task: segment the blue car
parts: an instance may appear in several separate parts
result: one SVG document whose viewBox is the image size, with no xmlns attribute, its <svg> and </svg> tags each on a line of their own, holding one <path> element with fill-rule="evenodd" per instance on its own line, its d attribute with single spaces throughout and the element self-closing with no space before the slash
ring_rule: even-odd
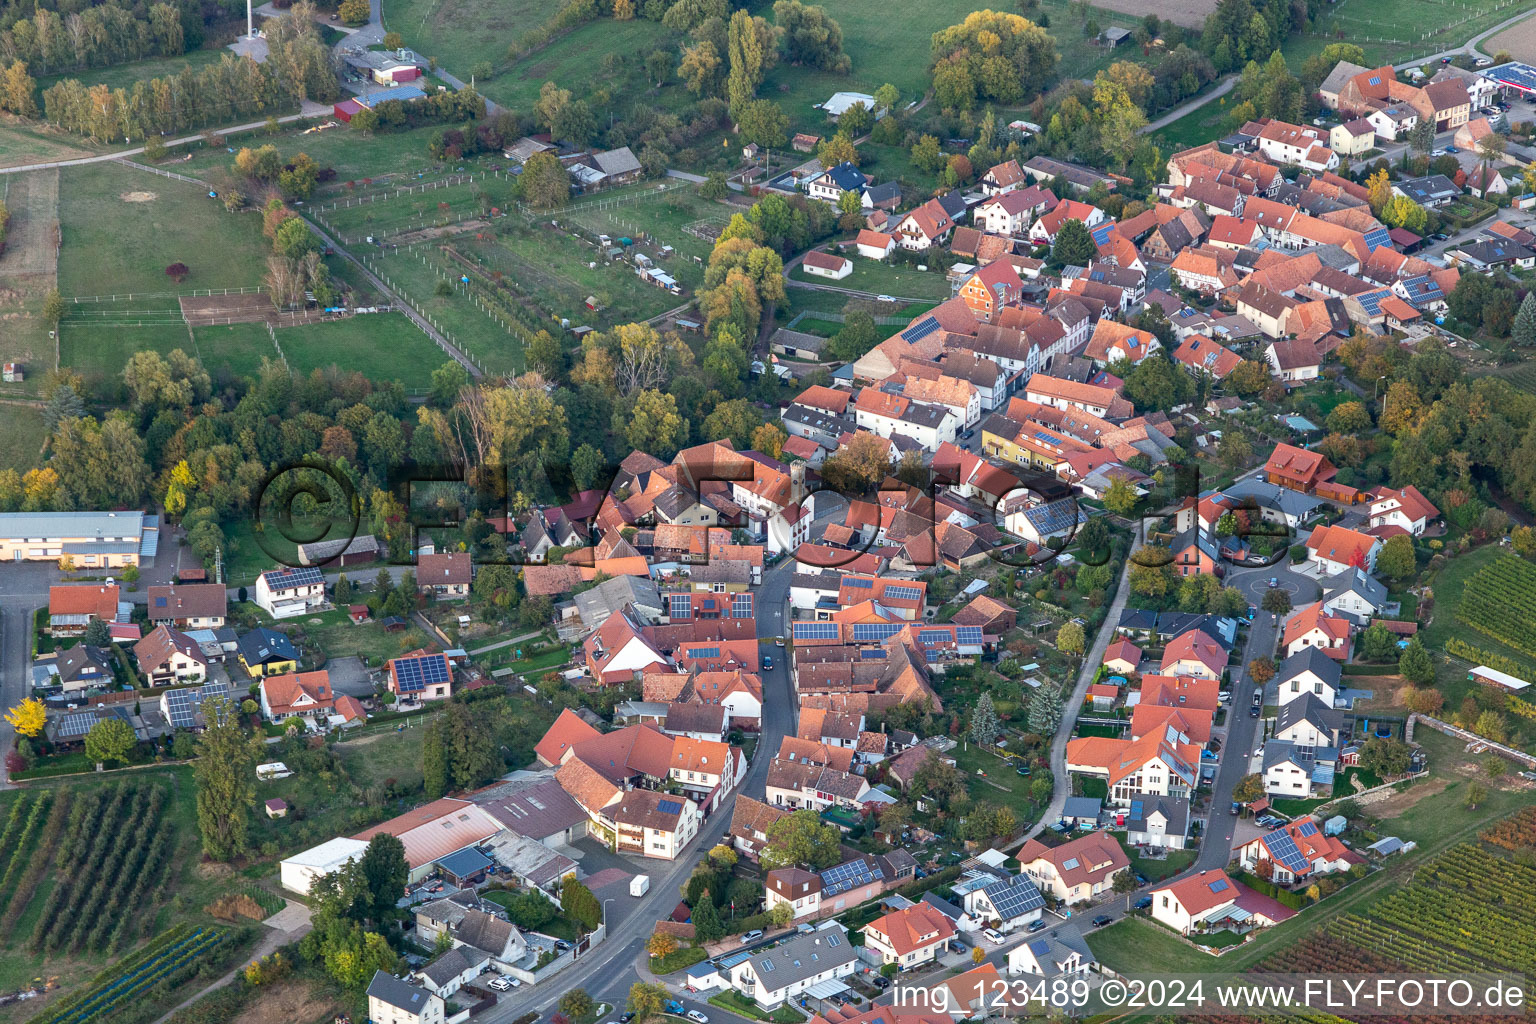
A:
<svg viewBox="0 0 1536 1024">
<path fill-rule="evenodd" d="M 764 670 L 772 670 L 773 666 L 773 662 L 771 656 L 765 654 L 762 659 L 762 666 Z"/>
<path fill-rule="evenodd" d="M 1151 896 L 1141 896 L 1134 904 L 1134 909 L 1146 909 L 1150 907 L 1153 901 Z"/>
</svg>

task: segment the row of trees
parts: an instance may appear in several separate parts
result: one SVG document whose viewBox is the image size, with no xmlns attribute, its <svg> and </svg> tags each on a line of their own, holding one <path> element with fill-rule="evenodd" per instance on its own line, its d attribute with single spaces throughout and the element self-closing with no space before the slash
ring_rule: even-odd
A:
<svg viewBox="0 0 1536 1024">
<path fill-rule="evenodd" d="M 47 75 L 73 69 L 106 66 L 153 57 L 171 57 L 185 52 L 187 41 L 182 12 L 169 3 L 127 4 L 111 1 L 63 13 L 39 3 L 29 17 L 20 17 L 0 33 L 0 56 L 34 66 Z"/>
<path fill-rule="evenodd" d="M 199 67 L 188 66 L 174 76 L 135 81 L 131 88 L 111 88 L 103 84 L 88 87 L 75 79 L 63 79 L 43 93 L 44 116 L 50 123 L 97 140 L 132 139 L 235 121 L 294 106 L 304 99 L 328 102 L 340 95 L 333 55 L 317 34 L 312 20 L 297 21 L 302 12 L 312 19 L 314 6 L 303 1 L 281 18 L 267 20 L 269 56 L 263 64 L 227 53 L 219 62 Z"/>
</svg>

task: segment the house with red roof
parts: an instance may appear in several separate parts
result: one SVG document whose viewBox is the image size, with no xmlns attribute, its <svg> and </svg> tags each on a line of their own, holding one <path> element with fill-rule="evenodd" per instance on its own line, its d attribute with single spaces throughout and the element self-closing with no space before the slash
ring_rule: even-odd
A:
<svg viewBox="0 0 1536 1024">
<path fill-rule="evenodd" d="M 895 232 L 898 244 L 905 249 L 920 252 L 943 243 L 953 232 L 955 225 L 949 214 L 937 199 L 932 199 L 905 215 L 896 225 Z"/>
<path fill-rule="evenodd" d="M 1082 354 L 1097 366 L 1104 367 L 1123 360 L 1135 364 L 1162 347 L 1158 338 L 1149 332 L 1107 319 L 1099 319 Z"/>
<path fill-rule="evenodd" d="M 1275 446 L 1264 467 L 1265 478 L 1269 483 L 1305 493 L 1315 493 L 1319 484 L 1332 481 L 1336 477 L 1337 470 L 1326 457 L 1317 452 L 1280 442 Z"/>
<path fill-rule="evenodd" d="M 1017 855 L 1023 869 L 1042 891 L 1069 905 L 1084 902 L 1112 890 L 1114 876 L 1130 867 L 1129 859 L 1117 840 L 1107 832 L 1095 831 L 1054 848 L 1048 847 L 1035 838 L 1026 842 Z"/>
<path fill-rule="evenodd" d="M 1193 629 L 1175 638 L 1166 646 L 1161 662 L 1162 674 L 1167 675 L 1201 677 L 1220 681 L 1227 665 L 1228 653 L 1224 647 L 1202 630 Z"/>
<path fill-rule="evenodd" d="M 1217 380 L 1222 380 L 1234 370 L 1241 361 L 1241 356 L 1201 334 L 1187 335 L 1173 354 L 1174 359 L 1195 375 L 1206 374 Z"/>
<path fill-rule="evenodd" d="M 1306 541 L 1309 559 L 1320 576 L 1328 576 L 1356 569 L 1362 569 L 1368 573 L 1374 573 L 1376 559 L 1382 544 L 1380 538 L 1345 527 L 1344 526 L 1316 526 Z"/>
<path fill-rule="evenodd" d="M 1198 872 L 1151 891 L 1152 903 L 1151 911 L 1154 919 L 1184 935 L 1228 929 L 1243 932 L 1255 927 L 1268 927 L 1290 918 L 1295 913 L 1275 900 L 1261 895 L 1229 878 L 1224 870 L 1215 869 Z"/>
<path fill-rule="evenodd" d="M 1090 204 L 1068 199 L 1061 201 L 1034 222 L 1029 231 L 1029 239 L 1037 244 L 1052 244 L 1062 225 L 1069 220 L 1077 220 L 1090 230 L 1106 220 L 1106 216 L 1102 210 Z"/>
<path fill-rule="evenodd" d="M 1142 650 L 1128 639 L 1120 639 L 1108 645 L 1101 664 L 1112 673 L 1128 676 L 1136 672 L 1142 657 Z"/>
<path fill-rule="evenodd" d="M 867 258 L 883 260 L 890 255 L 896 245 L 896 235 L 866 228 L 860 230 L 855 240 L 856 250 L 859 255 Z"/>
<path fill-rule="evenodd" d="M 1015 267 L 1007 260 L 998 260 L 982 267 L 970 276 L 960 288 L 959 295 L 978 318 L 989 322 L 1002 307 L 1016 303 L 1021 297 L 1024 285 Z"/>
<path fill-rule="evenodd" d="M 1331 616 L 1324 611 L 1323 602 L 1319 601 L 1308 605 L 1294 613 L 1286 624 L 1283 634 L 1282 647 L 1285 656 L 1289 656 L 1309 647 L 1315 647 L 1334 660 L 1341 661 L 1348 660 L 1352 622 L 1348 618 Z"/>
<path fill-rule="evenodd" d="M 835 280 L 840 280 L 851 274 L 853 267 L 851 260 L 819 250 L 811 250 L 802 257 L 801 265 L 805 273 Z"/>
<path fill-rule="evenodd" d="M 117 618 L 120 589 L 117 585 L 63 585 L 49 587 L 49 634 L 55 638 L 81 636 L 92 619 L 97 619 L 108 624 L 114 623 Z"/>
<path fill-rule="evenodd" d="M 1245 869 L 1255 870 L 1261 862 L 1269 862 L 1271 873 L 1268 877 L 1277 884 L 1286 884 L 1348 870 L 1354 863 L 1364 863 L 1364 858 L 1350 850 L 1337 837 L 1325 835 L 1313 819 L 1305 818 L 1285 825 L 1242 845 L 1239 849 L 1239 861 Z"/>
<path fill-rule="evenodd" d="M 263 677 L 259 685 L 259 704 L 264 717 L 269 721 L 280 722 L 296 717 L 320 719 L 334 712 L 336 695 L 330 686 L 327 670 Z"/>
<path fill-rule="evenodd" d="M 555 767 L 562 763 L 567 750 L 580 742 L 602 736 L 597 730 L 569 708 L 564 708 L 546 734 L 535 747 L 535 754 L 540 763 L 549 767 Z"/>
<path fill-rule="evenodd" d="M 1068 772 L 1106 780 L 1109 804 L 1125 808 L 1135 797 L 1145 794 L 1188 798 L 1197 781 L 1198 769 L 1192 760 L 1184 755 L 1161 733 L 1152 732 L 1135 739 L 1088 736 L 1069 740 L 1066 749 L 1066 768 Z"/>
<path fill-rule="evenodd" d="M 1414 536 L 1422 536 L 1430 523 L 1441 515 L 1439 511 L 1413 484 L 1398 490 L 1383 487 L 1376 490 L 1370 502 L 1369 524 L 1373 529 L 1388 526 L 1399 527 Z"/>
<path fill-rule="evenodd" d="M 884 964 L 896 964 L 903 971 L 935 960 L 947 941 L 956 935 L 955 924 L 930 903 L 917 902 L 903 909 L 886 914 L 871 922 L 862 929 L 866 947 L 879 953 Z"/>
</svg>

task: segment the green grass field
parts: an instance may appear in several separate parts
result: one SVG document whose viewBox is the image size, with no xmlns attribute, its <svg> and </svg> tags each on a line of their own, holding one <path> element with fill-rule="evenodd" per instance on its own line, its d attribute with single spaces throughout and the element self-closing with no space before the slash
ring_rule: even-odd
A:
<svg viewBox="0 0 1536 1024">
<path fill-rule="evenodd" d="M 802 267 L 796 267 L 790 274 L 791 280 L 896 296 L 911 299 L 948 299 L 951 295 L 951 289 L 944 273 L 936 268 L 921 272 L 910 266 L 894 266 L 881 261 L 853 256 L 853 271 L 845 278 L 838 280 L 807 274 Z"/>
<path fill-rule="evenodd" d="M 502 165 L 506 161 L 498 156 L 448 165 L 435 162 L 428 153 L 428 141 L 442 126 L 427 126 L 403 131 L 368 134 L 350 130 L 344 125 L 320 131 L 289 127 L 269 137 L 262 130 L 231 138 L 227 147 L 209 147 L 200 142 L 192 144 L 190 160 L 166 162 L 165 166 L 177 172 L 212 181 L 229 169 L 235 157 L 228 149 L 272 143 L 286 159 L 304 151 L 321 165 L 336 170 L 337 178 L 317 192 L 317 201 L 348 195 L 347 181 L 358 183 L 366 178 L 399 186 L 464 168 Z"/>
<path fill-rule="evenodd" d="M 399 380 L 408 390 L 424 388 L 432 371 L 450 358 L 423 332 L 401 313 L 361 315 L 338 321 L 277 329 L 277 340 L 293 371 L 301 375 L 334 365 L 344 371 L 359 371 L 377 381 Z"/>
<path fill-rule="evenodd" d="M 42 126 L 21 121 L 10 115 L 2 115 L 0 119 L 0 166 L 11 166 L 78 157 L 100 152 L 101 148 L 84 138 L 48 129 Z"/>
<path fill-rule="evenodd" d="M 615 237 L 634 236 L 641 232 L 651 234 L 659 245 L 670 245 L 683 257 L 707 259 L 714 243 L 684 230 L 691 225 L 701 232 L 723 230 L 735 210 L 727 204 L 704 199 L 694 188 L 672 188 L 664 192 L 658 190 L 655 182 L 608 191 L 575 202 L 561 213 L 560 220 L 577 224 L 591 232 Z"/>
<path fill-rule="evenodd" d="M 850 75 L 840 76 L 783 64 L 771 72 L 759 95 L 779 100 L 795 129 L 826 133 L 832 127 L 822 112 L 812 107 L 839 91 L 873 92 L 886 81 L 900 89 L 902 105 L 921 97 L 928 86 L 932 34 L 962 21 L 967 14 L 984 6 L 968 0 L 937 0 L 901 8 L 897 17 L 890 8 L 860 0 L 826 0 L 822 5 L 843 29 L 844 47 L 853 62 Z M 1135 59 L 1125 48 L 1117 52 L 1098 48 L 1083 36 L 1080 21 L 1071 14 L 1068 0 L 1042 0 L 1040 8 L 1052 21 L 1047 30 L 1054 36 L 1061 60 L 1059 71 L 1061 78 L 1089 78 L 1115 60 Z M 1092 16 L 1104 29 L 1112 26 L 1135 27 L 1139 18 L 1093 7 Z"/>
<path fill-rule="evenodd" d="M 481 196 L 490 196 L 490 206 L 505 210 L 511 201 L 512 179 L 493 176 L 484 179 L 333 209 L 326 209 L 320 215 L 325 223 L 339 232 L 345 244 L 361 244 L 364 236 L 389 237 L 405 232 L 442 225 L 460 217 L 479 217 L 483 209 Z"/>
<path fill-rule="evenodd" d="M 190 353 L 195 348 L 185 323 L 166 323 L 153 326 L 127 326 L 75 323 L 67 320 L 60 324 L 60 365 L 78 370 L 87 377 L 87 384 L 102 383 L 118 376 L 134 351 L 153 350 L 164 356 L 178 347 Z"/>
<path fill-rule="evenodd" d="M 261 235 L 260 218 L 253 214 L 230 214 L 194 186 L 108 163 L 70 168 L 61 173 L 59 213 L 62 241 L 59 263 L 59 290 L 66 296 L 134 292 L 167 292 L 260 284 L 269 243 Z M 180 260 L 192 273 L 179 287 L 164 274 L 164 267 Z"/>
<path fill-rule="evenodd" d="M 1521 4 L 1507 0 L 1342 0 L 1328 7 L 1321 19 L 1323 29 L 1316 34 L 1295 38 L 1283 49 L 1293 68 L 1337 37 L 1362 46 L 1370 66 L 1399 62 L 1459 46 L 1476 34 L 1517 14 Z"/>
<path fill-rule="evenodd" d="M 258 323 L 239 323 L 230 325 L 199 327 L 194 329 L 196 353 L 210 373 L 216 377 L 221 369 L 233 376 L 255 377 L 264 358 L 276 360 L 278 355 L 265 325 Z"/>
<path fill-rule="evenodd" d="M 414 308 L 445 332 L 453 343 L 479 360 L 489 373 L 519 373 L 524 366 L 522 342 L 480 309 L 464 294 L 462 286 L 451 296 L 437 296 L 434 290 L 437 283 L 448 278 L 448 271 L 434 268 L 443 265 L 440 254 L 430 253 L 434 265 L 424 264 L 417 252 L 403 251 L 399 253 L 370 258 L 370 265 L 395 288 L 403 293 Z"/>
<path fill-rule="evenodd" d="M 42 447 L 47 438 L 42 409 L 32 406 L 13 404 L 0 405 L 0 413 L 6 420 L 6 444 L 0 447 L 0 469 L 10 468 L 22 473 L 40 464 Z"/>
</svg>

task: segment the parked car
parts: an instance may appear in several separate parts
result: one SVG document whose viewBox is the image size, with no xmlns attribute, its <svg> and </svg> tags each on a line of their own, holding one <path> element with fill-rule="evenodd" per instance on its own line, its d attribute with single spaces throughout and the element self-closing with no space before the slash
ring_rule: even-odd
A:
<svg viewBox="0 0 1536 1024">
<path fill-rule="evenodd" d="M 754 941 L 762 937 L 764 933 L 762 930 L 753 930 L 743 934 L 740 941 L 744 944 Z"/>
<path fill-rule="evenodd" d="M 877 988 L 883 990 L 890 986 L 890 980 L 882 975 L 875 975 L 870 979 L 872 984 Z"/>
<path fill-rule="evenodd" d="M 773 661 L 771 656 L 765 654 L 762 658 L 762 668 L 765 670 L 771 670 L 773 667 Z"/>
<path fill-rule="evenodd" d="M 1096 928 L 1105 926 L 1113 921 L 1112 915 L 1097 915 L 1092 921 L 1092 925 Z"/>
<path fill-rule="evenodd" d="M 1230 813 L 1233 815 L 1240 815 L 1242 808 L 1242 804 L 1233 800 L 1230 807 Z"/>
<path fill-rule="evenodd" d="M 1144 895 L 1135 901 L 1134 909 L 1140 910 L 1149 908 L 1153 901 L 1151 895 Z"/>
<path fill-rule="evenodd" d="M 785 646 L 785 640 L 783 636 L 779 636 L 775 638 L 775 645 L 781 647 Z"/>
<path fill-rule="evenodd" d="M 1250 717 L 1260 717 L 1261 713 L 1261 705 L 1255 704 L 1250 709 Z"/>
<path fill-rule="evenodd" d="M 512 986 L 507 978 L 500 976 L 496 976 L 486 983 L 490 989 L 500 992 L 509 990 Z"/>
<path fill-rule="evenodd" d="M 565 940 L 557 940 L 554 947 L 559 951 L 563 952 L 571 949 L 571 944 Z"/>
<path fill-rule="evenodd" d="M 990 941 L 996 944 L 1002 944 L 1005 940 L 1005 936 L 999 931 L 993 928 L 988 928 L 983 930 L 983 935 Z"/>
<path fill-rule="evenodd" d="M 635 1015 L 633 1012 L 626 1012 L 619 1017 L 620 1024 L 627 1024 L 634 1019 Z"/>
<path fill-rule="evenodd" d="M 1263 688 L 1259 687 L 1254 690 L 1252 702 L 1254 706 L 1262 706 L 1263 700 Z"/>
<path fill-rule="evenodd" d="M 1453 145 L 1447 145 L 1444 150 L 1445 155 L 1454 155 L 1459 153 L 1459 149 Z"/>
<path fill-rule="evenodd" d="M 881 294 L 877 296 L 877 301 L 882 302 L 894 302 L 896 301 L 893 296 L 886 294 Z"/>
<path fill-rule="evenodd" d="M 685 1006 L 681 1002 L 674 1000 L 668 1000 L 665 1011 L 670 1014 L 681 1015 L 685 1013 Z"/>
<path fill-rule="evenodd" d="M 1028 932 L 1036 932 L 1042 930 L 1047 927 L 1047 923 L 1042 919 L 1037 919 L 1028 926 Z"/>
<path fill-rule="evenodd" d="M 709 1024 L 709 1019 L 705 1014 L 697 1010 L 688 1010 L 686 1016 L 697 1024 Z"/>
</svg>

